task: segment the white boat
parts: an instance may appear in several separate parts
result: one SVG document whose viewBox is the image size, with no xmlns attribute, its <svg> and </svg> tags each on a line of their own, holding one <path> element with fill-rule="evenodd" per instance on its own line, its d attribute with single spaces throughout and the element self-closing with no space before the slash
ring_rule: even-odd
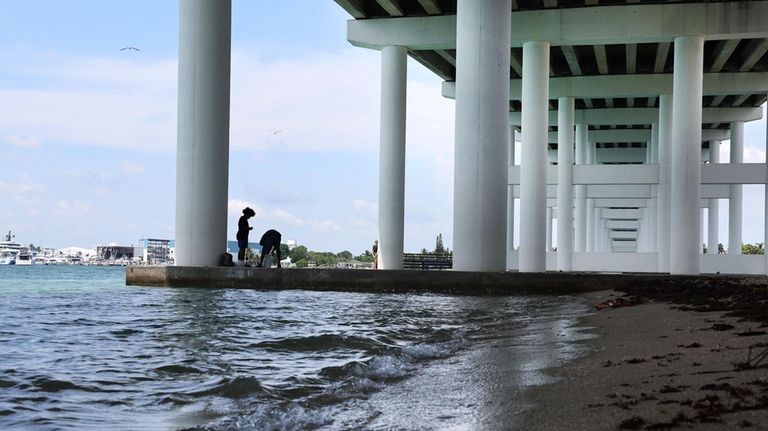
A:
<svg viewBox="0 0 768 431">
<path fill-rule="evenodd" d="M 28 249 L 27 250 L 26 248 L 21 250 L 18 254 L 16 258 L 16 265 L 32 265 L 33 261 L 32 256 Z"/>
<path fill-rule="evenodd" d="M 12 234 L 10 230 L 8 233 L 0 243 L 0 265 L 12 265 L 17 264 L 19 254 L 21 253 L 22 247 L 21 245 L 13 241 L 14 236 Z"/>
</svg>

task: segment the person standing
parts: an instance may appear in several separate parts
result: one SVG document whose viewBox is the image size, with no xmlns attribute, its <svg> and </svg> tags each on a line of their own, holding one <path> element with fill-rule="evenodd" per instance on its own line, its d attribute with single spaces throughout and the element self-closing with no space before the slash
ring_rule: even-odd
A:
<svg viewBox="0 0 768 431">
<path fill-rule="evenodd" d="M 378 240 L 375 240 L 373 245 L 372 248 L 372 253 L 373 257 L 372 266 L 373 270 L 378 268 Z"/>
<path fill-rule="evenodd" d="M 255 211 L 249 207 L 247 207 L 242 211 L 244 216 L 241 216 L 238 222 L 238 230 L 236 236 L 238 243 L 238 261 L 245 261 L 245 256 L 248 245 L 248 241 L 249 233 L 253 228 L 249 226 L 248 219 L 255 215 Z"/>
</svg>

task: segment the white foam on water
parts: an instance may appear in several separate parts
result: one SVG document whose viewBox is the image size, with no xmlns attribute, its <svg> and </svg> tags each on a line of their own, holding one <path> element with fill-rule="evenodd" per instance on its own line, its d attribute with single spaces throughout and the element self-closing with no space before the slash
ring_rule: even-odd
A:
<svg viewBox="0 0 768 431">
<path fill-rule="evenodd" d="M 405 377 L 413 371 L 414 367 L 402 359 L 392 356 L 380 356 L 373 358 L 365 367 L 357 366 L 354 371 L 357 376 L 375 380 L 397 379 Z"/>
</svg>

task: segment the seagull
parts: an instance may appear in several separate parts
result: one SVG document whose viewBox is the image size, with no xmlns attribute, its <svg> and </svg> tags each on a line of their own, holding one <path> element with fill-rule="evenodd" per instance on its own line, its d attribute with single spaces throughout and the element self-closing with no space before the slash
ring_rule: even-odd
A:
<svg viewBox="0 0 768 431">
<path fill-rule="evenodd" d="M 141 51 L 140 49 L 130 46 L 119 49 L 122 51 L 126 50 Z"/>
</svg>

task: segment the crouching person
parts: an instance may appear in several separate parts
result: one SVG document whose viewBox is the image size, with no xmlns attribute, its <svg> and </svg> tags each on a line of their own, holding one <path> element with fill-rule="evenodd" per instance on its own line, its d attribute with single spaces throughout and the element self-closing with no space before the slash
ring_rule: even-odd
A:
<svg viewBox="0 0 768 431">
<path fill-rule="evenodd" d="M 276 251 L 277 267 L 281 269 L 281 253 L 280 249 L 281 237 L 281 233 L 273 229 L 270 229 L 264 233 L 260 240 L 260 244 L 262 248 L 259 266 L 262 267 L 271 267 L 271 259 L 267 259 L 268 265 L 264 266 L 265 257 L 269 256 L 273 251 Z"/>
</svg>

